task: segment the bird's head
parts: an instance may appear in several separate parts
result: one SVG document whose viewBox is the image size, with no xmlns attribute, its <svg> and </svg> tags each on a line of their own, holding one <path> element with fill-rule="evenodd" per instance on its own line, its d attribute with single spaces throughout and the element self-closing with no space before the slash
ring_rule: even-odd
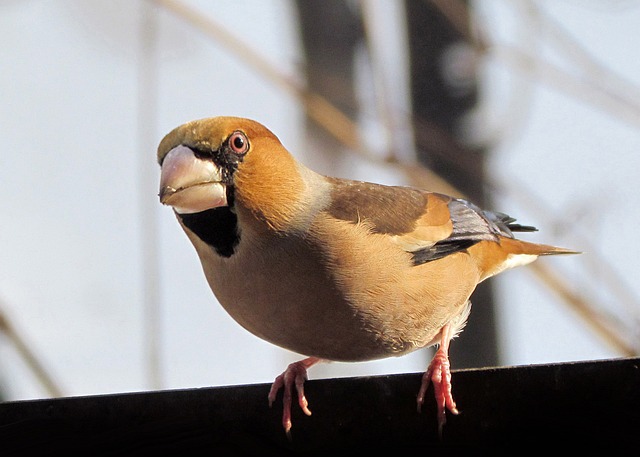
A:
<svg viewBox="0 0 640 457">
<path fill-rule="evenodd" d="M 162 203 L 171 206 L 179 216 L 201 213 L 212 209 L 226 207 L 235 213 L 238 205 L 247 211 L 257 220 L 263 221 L 276 231 L 282 229 L 294 219 L 304 191 L 304 184 L 300 174 L 302 169 L 270 130 L 257 122 L 242 118 L 230 117 L 216 117 L 189 122 L 176 128 L 164 137 L 158 148 L 158 161 L 161 167 L 160 190 L 159 196 Z"/>
</svg>

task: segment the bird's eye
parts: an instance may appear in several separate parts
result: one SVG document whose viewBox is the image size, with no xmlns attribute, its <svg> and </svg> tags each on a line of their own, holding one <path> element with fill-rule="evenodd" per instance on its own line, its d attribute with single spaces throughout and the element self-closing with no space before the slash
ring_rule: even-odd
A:
<svg viewBox="0 0 640 457">
<path fill-rule="evenodd" d="M 249 145 L 248 139 L 246 138 L 245 134 L 239 131 L 235 131 L 229 138 L 228 143 L 230 148 L 234 153 L 239 154 L 244 154 L 248 151 Z"/>
</svg>

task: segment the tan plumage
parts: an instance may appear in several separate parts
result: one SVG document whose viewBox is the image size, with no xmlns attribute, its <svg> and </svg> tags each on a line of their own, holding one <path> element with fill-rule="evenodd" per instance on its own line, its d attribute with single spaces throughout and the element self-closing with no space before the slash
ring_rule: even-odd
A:
<svg viewBox="0 0 640 457">
<path fill-rule="evenodd" d="M 479 282 L 505 269 L 534 260 L 540 255 L 573 253 L 569 250 L 515 240 L 511 231 L 534 229 L 517 225 L 506 215 L 484 211 L 465 201 L 417 189 L 351 181 L 322 176 L 299 164 L 268 129 L 256 122 L 240 118 L 220 117 L 190 122 L 171 131 L 158 146 L 158 160 L 162 167 L 160 201 L 174 207 L 178 220 L 197 251 L 211 289 L 227 312 L 248 331 L 277 345 L 309 357 L 291 366 L 276 381 L 269 396 L 271 402 L 280 387 L 285 387 L 284 426 L 289 431 L 291 388 L 297 380 L 299 405 L 309 414 L 302 387 L 307 368 L 320 360 L 361 361 L 399 355 L 437 343 L 441 345 L 425 376 L 417 402 L 420 407 L 429 381 L 435 384 L 440 426 L 445 422 L 445 407 L 457 414 L 451 393 L 447 350 L 450 339 L 462 329 L 470 310 L 469 297 Z"/>
</svg>

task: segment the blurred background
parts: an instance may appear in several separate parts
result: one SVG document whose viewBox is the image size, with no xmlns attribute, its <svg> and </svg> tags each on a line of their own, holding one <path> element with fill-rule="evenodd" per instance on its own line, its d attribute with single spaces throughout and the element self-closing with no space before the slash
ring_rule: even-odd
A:
<svg viewBox="0 0 640 457">
<path fill-rule="evenodd" d="M 75 0 L 4 0 L 0 2 L 0 24 L 4 43 L 0 51 L 0 186 L 0 398 L 6 400 L 144 390 L 271 382 L 289 363 L 302 357 L 265 343 L 242 329 L 222 310 L 208 288 L 195 252 L 170 211 L 157 201 L 159 170 L 154 157 L 158 142 L 171 128 L 193 119 L 222 115 L 249 117 L 267 125 L 299 160 L 320 172 L 348 178 L 417 186 L 465 197 L 541 229 L 524 239 L 585 251 L 581 256 L 544 259 L 485 282 L 472 297 L 474 305 L 467 328 L 451 347 L 452 368 L 532 364 L 631 356 L 640 352 L 640 268 L 638 243 L 640 179 L 640 0 L 407 0 L 298 0 L 175 1 Z M 429 348 L 401 358 L 356 364 L 330 363 L 310 369 L 310 378 L 424 371 L 432 354 Z"/>
</svg>

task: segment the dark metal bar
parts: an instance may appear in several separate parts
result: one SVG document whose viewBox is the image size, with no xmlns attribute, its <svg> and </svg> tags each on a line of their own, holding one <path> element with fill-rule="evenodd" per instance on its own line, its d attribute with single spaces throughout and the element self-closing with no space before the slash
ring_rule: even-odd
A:
<svg viewBox="0 0 640 457">
<path fill-rule="evenodd" d="M 0 403 L 0 455 L 51 455 L 56 452 L 86 455 L 153 455 L 173 453 L 183 455 L 216 454 L 249 455 L 327 454 L 336 455 L 369 452 L 392 452 L 396 455 L 417 451 L 446 450 L 454 454 L 480 451 L 480 455 L 499 451 L 529 454 L 532 450 L 587 449 L 607 448 L 608 453 L 626 447 L 640 445 L 640 358 L 456 371 L 453 375 L 454 394 L 461 412 L 459 416 L 449 416 L 442 440 L 438 439 L 434 403 L 431 394 L 421 415 L 416 412 L 415 397 L 420 384 L 421 374 L 314 380 L 305 385 L 313 416 L 307 417 L 295 408 L 291 442 L 287 440 L 280 423 L 281 407 L 277 402 L 271 410 L 267 403 L 268 384 L 61 398 Z"/>
</svg>

